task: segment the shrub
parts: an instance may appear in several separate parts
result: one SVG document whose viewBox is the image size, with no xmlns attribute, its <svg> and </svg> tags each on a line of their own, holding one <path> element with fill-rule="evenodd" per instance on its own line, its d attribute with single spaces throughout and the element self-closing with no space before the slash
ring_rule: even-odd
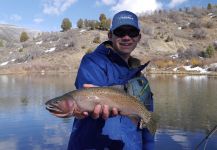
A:
<svg viewBox="0 0 217 150">
<path fill-rule="evenodd" d="M 71 29 L 72 25 L 71 22 L 68 18 L 64 18 L 62 22 L 61 27 L 63 31 L 67 31 L 67 30 Z"/>
<path fill-rule="evenodd" d="M 159 68 L 167 68 L 173 66 L 174 66 L 174 62 L 171 60 L 158 60 L 153 63 Z"/>
<path fill-rule="evenodd" d="M 216 51 L 217 51 L 217 40 L 213 42 L 213 46 Z"/>
<path fill-rule="evenodd" d="M 97 36 L 93 39 L 93 43 L 97 43 L 97 44 L 101 43 L 100 37 L 98 36 Z"/>
<path fill-rule="evenodd" d="M 198 50 L 194 47 L 190 47 L 187 49 L 186 50 L 181 48 L 177 50 L 178 56 L 178 57 L 182 59 L 187 59 L 196 58 L 201 55 L 200 54 L 199 50 Z"/>
<path fill-rule="evenodd" d="M 207 10 L 211 10 L 212 9 L 212 5 L 209 3 L 208 2 L 207 9 Z"/>
<path fill-rule="evenodd" d="M 28 40 L 29 38 L 26 32 L 22 32 L 20 36 L 20 42 L 24 42 Z"/>
<path fill-rule="evenodd" d="M 193 19 L 191 23 L 190 21 L 189 27 L 193 29 L 196 28 L 200 28 L 201 27 L 201 23 L 199 19 L 194 19 L 194 21 Z"/>
<path fill-rule="evenodd" d="M 86 52 L 86 54 L 88 54 L 92 52 L 94 50 L 92 48 L 88 48 Z"/>
<path fill-rule="evenodd" d="M 203 29 L 195 29 L 193 32 L 193 37 L 197 39 L 205 39 L 207 34 L 205 30 Z"/>
<path fill-rule="evenodd" d="M 168 42 L 173 41 L 173 37 L 168 35 L 166 39 L 165 38 L 165 42 Z"/>
<path fill-rule="evenodd" d="M 99 21 L 100 19 L 99 28 L 101 30 L 109 30 L 111 22 L 111 20 L 106 18 L 105 14 L 100 14 Z"/>
<path fill-rule="evenodd" d="M 203 66 L 203 63 L 200 59 L 196 58 L 192 58 L 190 61 L 190 63 L 192 67 Z"/>
<path fill-rule="evenodd" d="M 100 14 L 99 20 L 100 20 L 101 23 L 102 21 L 107 19 L 105 14 Z"/>
<path fill-rule="evenodd" d="M 0 39 L 0 47 L 3 47 L 4 45 L 2 41 Z"/>
<path fill-rule="evenodd" d="M 147 35 L 153 36 L 154 34 L 154 27 L 146 26 L 144 26 L 142 30 L 143 33 Z"/>
<path fill-rule="evenodd" d="M 212 21 L 209 21 L 205 22 L 204 26 L 207 28 L 211 28 L 215 25 L 214 24 Z"/>
<path fill-rule="evenodd" d="M 82 28 L 84 24 L 84 21 L 81 19 L 79 19 L 77 23 L 77 27 L 80 28 Z"/>
<path fill-rule="evenodd" d="M 214 56 L 215 48 L 214 50 L 213 46 L 209 45 L 206 50 L 206 53 L 209 58 L 212 58 L 210 57 Z"/>
<path fill-rule="evenodd" d="M 19 48 L 18 50 L 19 52 L 23 52 L 23 48 Z"/>
</svg>

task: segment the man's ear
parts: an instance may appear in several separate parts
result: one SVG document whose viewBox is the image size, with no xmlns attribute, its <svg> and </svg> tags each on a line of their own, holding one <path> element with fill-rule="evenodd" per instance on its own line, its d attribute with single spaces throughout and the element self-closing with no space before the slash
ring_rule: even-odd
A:
<svg viewBox="0 0 217 150">
<path fill-rule="evenodd" d="M 108 34 L 108 39 L 111 40 L 112 38 L 112 31 L 109 31 Z"/>
<path fill-rule="evenodd" d="M 138 39 L 138 43 L 139 42 L 141 38 L 141 34 L 140 32 Z"/>
</svg>

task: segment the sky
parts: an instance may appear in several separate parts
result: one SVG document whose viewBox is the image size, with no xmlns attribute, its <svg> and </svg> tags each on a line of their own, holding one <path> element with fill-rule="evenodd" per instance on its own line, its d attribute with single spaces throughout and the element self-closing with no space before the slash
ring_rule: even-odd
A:
<svg viewBox="0 0 217 150">
<path fill-rule="evenodd" d="M 149 13 L 161 9 L 174 9 L 194 6 L 198 7 L 202 7 L 202 6 L 206 8 L 208 3 L 217 4 L 217 0 L 1 0 L 0 9 L 0 24 L 9 24 L 36 30 L 52 32 L 53 31 L 61 31 L 61 25 L 63 18 L 69 18 L 72 23 L 72 27 L 76 28 L 77 21 L 81 18 L 82 19 L 95 20 L 99 20 L 99 14 L 104 13 L 107 18 L 112 18 L 115 13 L 122 10 L 128 10 L 133 12 L 139 15 L 145 13 Z"/>
</svg>

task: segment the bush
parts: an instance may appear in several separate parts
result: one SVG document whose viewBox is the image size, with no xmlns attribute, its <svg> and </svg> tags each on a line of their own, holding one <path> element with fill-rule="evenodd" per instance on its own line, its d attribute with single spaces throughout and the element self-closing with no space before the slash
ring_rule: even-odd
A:
<svg viewBox="0 0 217 150">
<path fill-rule="evenodd" d="M 173 41 L 173 37 L 168 35 L 166 39 L 165 38 L 165 42 L 168 42 Z"/>
<path fill-rule="evenodd" d="M 197 39 L 205 39 L 207 35 L 206 31 L 203 29 L 195 29 L 193 32 L 193 37 Z"/>
<path fill-rule="evenodd" d="M 93 39 L 93 43 L 97 43 L 97 44 L 101 43 L 100 37 L 98 36 L 97 36 Z"/>
<path fill-rule="evenodd" d="M 111 22 L 111 20 L 106 18 L 105 14 L 100 14 L 99 21 L 100 19 L 99 28 L 101 30 L 109 30 Z"/>
<path fill-rule="evenodd" d="M 200 54 L 199 49 L 198 51 L 195 47 L 191 47 L 187 49 L 186 50 L 182 49 L 181 48 L 177 50 L 178 56 L 179 58 L 183 59 L 187 59 L 196 58 L 200 56 Z"/>
<path fill-rule="evenodd" d="M 210 57 L 214 56 L 215 48 L 214 50 L 213 46 L 209 45 L 207 48 L 205 53 L 206 53 L 209 58 L 212 58 Z"/>
<path fill-rule="evenodd" d="M 20 36 L 20 42 L 24 42 L 28 40 L 29 38 L 26 32 L 22 32 Z"/>
<path fill-rule="evenodd" d="M 23 48 L 19 48 L 18 50 L 19 52 L 23 52 Z"/>
<path fill-rule="evenodd" d="M 67 18 L 64 18 L 62 22 L 61 27 L 63 31 L 67 31 L 67 30 L 71 29 L 72 25 L 71 21 Z"/>
<path fill-rule="evenodd" d="M 81 19 L 79 19 L 77 23 L 77 27 L 80 28 L 82 28 L 84 24 L 84 21 Z"/>
<path fill-rule="evenodd" d="M 174 66 L 174 62 L 171 60 L 158 60 L 153 63 L 159 68 L 166 68 Z"/>
<path fill-rule="evenodd" d="M 203 62 L 199 59 L 197 58 L 192 58 L 190 61 L 192 67 L 194 67 L 201 66 L 199 67 L 203 66 Z"/>
<path fill-rule="evenodd" d="M 207 9 L 207 10 L 211 10 L 212 9 L 212 5 L 209 3 L 208 2 Z"/>
<path fill-rule="evenodd" d="M 194 19 L 194 21 L 193 19 L 191 23 L 190 21 L 189 27 L 192 29 L 196 28 L 200 28 L 201 27 L 201 23 L 199 19 Z"/>
<path fill-rule="evenodd" d="M 206 23 L 205 21 L 204 27 L 208 28 L 212 28 L 214 25 L 215 24 L 211 21 L 207 21 Z"/>
<path fill-rule="evenodd" d="M 2 41 L 0 39 L 0 47 L 3 47 L 4 45 Z"/>
<path fill-rule="evenodd" d="M 86 52 L 86 54 L 88 54 L 92 52 L 94 50 L 92 48 L 88 48 Z"/>
<path fill-rule="evenodd" d="M 213 42 L 213 46 L 216 51 L 217 51 L 217 40 Z"/>
</svg>

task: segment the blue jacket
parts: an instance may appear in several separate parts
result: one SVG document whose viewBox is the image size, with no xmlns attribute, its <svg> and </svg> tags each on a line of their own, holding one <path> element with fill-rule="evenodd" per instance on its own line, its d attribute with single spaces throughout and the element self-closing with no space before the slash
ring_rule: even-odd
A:
<svg viewBox="0 0 217 150">
<path fill-rule="evenodd" d="M 72 130 L 68 147 L 68 150 L 99 149 L 117 149 L 136 150 L 147 149 L 151 150 L 154 149 L 154 136 L 150 134 L 147 129 L 139 130 L 136 126 L 128 117 L 122 116 L 116 116 L 105 120 L 101 118 L 97 119 L 93 119 L 90 117 L 81 120 L 75 119 Z M 145 65 L 135 69 L 131 69 L 125 61 L 116 53 L 112 49 L 105 46 L 105 43 L 109 43 L 108 41 L 98 46 L 95 51 L 84 56 L 81 62 L 78 72 L 75 84 L 76 88 L 78 89 L 82 88 L 85 83 L 101 86 L 106 86 L 121 85 L 127 83 L 128 80 L 136 76 L 145 66 Z"/>
</svg>

